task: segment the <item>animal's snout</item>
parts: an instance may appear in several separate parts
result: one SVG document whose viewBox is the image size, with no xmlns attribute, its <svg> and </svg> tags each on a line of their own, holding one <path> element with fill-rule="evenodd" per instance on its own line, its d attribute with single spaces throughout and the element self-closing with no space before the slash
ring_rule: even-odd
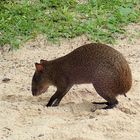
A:
<svg viewBox="0 0 140 140">
<path fill-rule="evenodd" d="M 32 94 L 33 96 L 37 96 L 37 89 L 36 88 L 32 88 Z"/>
</svg>

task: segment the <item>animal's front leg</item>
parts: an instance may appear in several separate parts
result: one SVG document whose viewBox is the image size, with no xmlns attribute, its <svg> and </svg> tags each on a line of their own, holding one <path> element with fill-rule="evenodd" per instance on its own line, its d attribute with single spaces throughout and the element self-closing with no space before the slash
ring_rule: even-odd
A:
<svg viewBox="0 0 140 140">
<path fill-rule="evenodd" d="M 51 98 L 46 106 L 48 107 L 51 106 L 58 106 L 63 97 L 65 96 L 68 91 L 69 91 L 70 87 L 65 88 L 67 89 L 59 90 L 59 88 Z"/>
<path fill-rule="evenodd" d="M 48 107 L 51 106 L 58 106 L 58 105 L 60 101 L 59 102 L 59 97 L 62 93 L 60 91 L 56 91 L 55 93 L 51 98 L 46 106 Z"/>
</svg>

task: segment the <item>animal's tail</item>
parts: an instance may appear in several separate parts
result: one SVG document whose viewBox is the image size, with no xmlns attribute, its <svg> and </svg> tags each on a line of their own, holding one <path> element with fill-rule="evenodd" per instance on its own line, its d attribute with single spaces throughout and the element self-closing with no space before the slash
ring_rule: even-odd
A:
<svg viewBox="0 0 140 140">
<path fill-rule="evenodd" d="M 128 98 L 126 94 L 124 92 L 124 96 Z"/>
<path fill-rule="evenodd" d="M 128 100 L 132 100 L 129 98 L 128 97 L 124 92 L 124 96 L 127 97 Z"/>
</svg>

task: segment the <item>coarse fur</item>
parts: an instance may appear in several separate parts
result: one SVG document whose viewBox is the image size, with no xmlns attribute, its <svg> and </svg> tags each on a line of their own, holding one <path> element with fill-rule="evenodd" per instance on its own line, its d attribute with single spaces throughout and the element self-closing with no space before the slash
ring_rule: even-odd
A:
<svg viewBox="0 0 140 140">
<path fill-rule="evenodd" d="M 80 47 L 76 49 L 70 53 L 64 56 L 54 60 L 49 61 L 45 60 L 40 60 L 40 63 L 36 63 L 35 66 L 36 66 L 36 70 L 32 80 L 32 92 L 33 96 L 37 96 L 46 91 L 50 84 L 56 86 L 57 90 L 48 103 L 47 106 L 58 106 L 61 100 L 74 84 L 92 83 L 98 94 L 102 97 L 107 101 L 107 105 L 106 109 L 114 107 L 118 103 L 117 98 L 116 100 L 117 95 L 124 95 L 130 90 L 132 83 L 132 77 L 130 68 L 126 60 L 121 53 L 116 50 L 113 48 L 103 44 L 97 43 L 90 43 L 92 44 L 87 44 Z"/>
</svg>

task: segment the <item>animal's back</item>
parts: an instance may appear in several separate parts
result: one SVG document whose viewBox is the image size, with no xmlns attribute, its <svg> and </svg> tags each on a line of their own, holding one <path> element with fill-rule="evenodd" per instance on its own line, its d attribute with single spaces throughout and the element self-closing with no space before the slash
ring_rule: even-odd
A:
<svg viewBox="0 0 140 140">
<path fill-rule="evenodd" d="M 95 83 L 96 81 L 100 82 L 104 83 L 104 87 L 107 84 L 103 82 L 109 82 L 107 83 L 113 82 L 112 85 L 112 90 L 114 90 L 115 94 L 123 94 L 127 92 L 131 87 L 132 83 L 132 78 L 131 71 L 128 64 L 126 60 L 121 53 L 116 50 L 113 48 L 103 44 L 92 43 L 83 46 L 76 49 L 68 55 L 64 56 L 62 66 L 65 73 L 69 74 L 71 77 L 71 79 L 78 83 L 82 83 L 89 82 Z M 99 79 L 100 77 L 100 81 L 96 80 Z M 112 80 L 109 79 L 114 79 Z"/>
</svg>

